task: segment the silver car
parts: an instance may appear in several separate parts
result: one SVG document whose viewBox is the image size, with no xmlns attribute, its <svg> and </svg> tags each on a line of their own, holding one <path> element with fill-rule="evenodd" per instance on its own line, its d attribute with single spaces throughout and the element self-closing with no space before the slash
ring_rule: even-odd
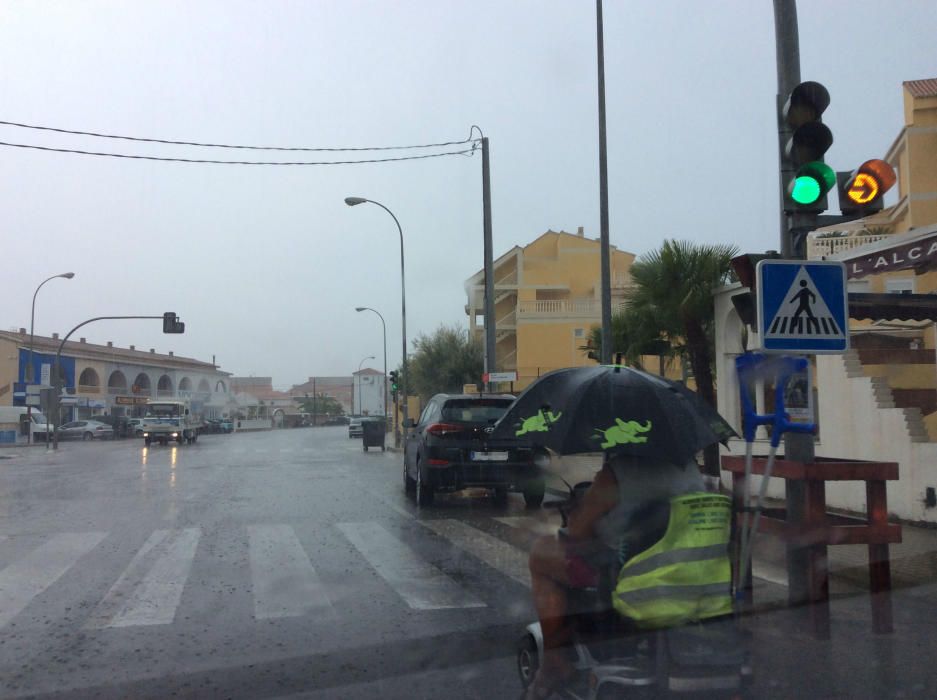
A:
<svg viewBox="0 0 937 700">
<path fill-rule="evenodd" d="M 92 420 L 80 420 L 67 423 L 61 426 L 58 430 L 59 439 L 78 439 L 87 440 L 112 438 L 114 434 L 113 428 L 111 426 L 101 422 Z"/>
</svg>

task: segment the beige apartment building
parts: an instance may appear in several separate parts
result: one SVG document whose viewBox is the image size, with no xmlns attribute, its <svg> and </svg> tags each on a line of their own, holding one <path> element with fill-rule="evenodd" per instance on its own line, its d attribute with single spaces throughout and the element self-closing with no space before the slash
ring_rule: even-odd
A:
<svg viewBox="0 0 937 700">
<path fill-rule="evenodd" d="M 514 390 L 522 389 L 539 376 L 554 369 L 593 364 L 584 348 L 592 327 L 601 324 L 600 244 L 598 239 L 587 238 L 581 226 L 576 233 L 548 231 L 525 246 L 516 246 L 494 261 L 496 352 L 496 370 L 518 372 Z M 465 307 L 472 335 L 483 340 L 485 324 L 489 322 L 484 316 L 484 271 L 480 270 L 465 282 L 467 301 Z M 611 246 L 611 280 L 613 309 L 621 304 L 631 283 L 630 270 L 636 256 Z"/>
</svg>

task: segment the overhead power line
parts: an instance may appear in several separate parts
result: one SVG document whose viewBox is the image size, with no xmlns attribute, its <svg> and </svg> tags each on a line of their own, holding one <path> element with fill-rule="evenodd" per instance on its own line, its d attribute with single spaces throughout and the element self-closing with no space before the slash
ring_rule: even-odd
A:
<svg viewBox="0 0 937 700">
<path fill-rule="evenodd" d="M 426 159 L 457 155 L 471 156 L 476 150 L 474 142 L 471 148 L 460 150 L 426 154 L 354 160 L 326 161 L 243 161 L 185 158 L 89 151 L 77 149 L 61 148 L 18 143 L 0 142 L 0 146 L 63 153 L 102 157 L 155 161 L 206 164 L 240 165 L 253 166 L 319 166 L 360 164 L 404 161 Z M 369 150 L 386 150 L 374 148 Z M 352 150 L 366 150 L 364 149 L 348 149 Z"/>
<path fill-rule="evenodd" d="M 470 136 L 465 140 L 413 145 L 392 146 L 354 147 L 295 147 L 273 146 L 240 145 L 129 136 L 27 124 L 0 120 L 0 125 L 26 129 L 100 138 L 123 140 L 138 142 L 213 148 L 279 151 L 308 152 L 344 152 L 404 150 L 438 148 L 461 145 L 477 141 Z"/>
</svg>

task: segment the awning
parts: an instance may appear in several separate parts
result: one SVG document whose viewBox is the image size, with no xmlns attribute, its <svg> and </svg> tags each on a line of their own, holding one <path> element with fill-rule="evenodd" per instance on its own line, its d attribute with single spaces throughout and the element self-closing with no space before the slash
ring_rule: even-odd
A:
<svg viewBox="0 0 937 700">
<path fill-rule="evenodd" d="M 917 321 L 937 320 L 937 295 L 931 294 L 907 294 L 885 293 L 878 294 L 866 293 L 848 293 L 850 318 L 857 319 Z"/>
</svg>

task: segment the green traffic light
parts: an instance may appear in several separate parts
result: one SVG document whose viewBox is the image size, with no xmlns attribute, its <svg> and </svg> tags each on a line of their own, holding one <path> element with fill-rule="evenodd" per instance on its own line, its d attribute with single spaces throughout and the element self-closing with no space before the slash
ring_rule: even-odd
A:
<svg viewBox="0 0 937 700">
<path fill-rule="evenodd" d="M 795 179 L 793 185 L 791 193 L 791 198 L 799 204 L 812 204 L 818 200 L 821 196 L 821 190 L 820 185 L 817 180 L 810 176 L 800 176 Z"/>
<path fill-rule="evenodd" d="M 834 170 L 821 161 L 813 161 L 800 167 L 797 171 L 796 176 L 790 186 L 790 198 L 799 205 L 810 205 L 818 202 L 836 183 L 836 176 Z"/>
</svg>

